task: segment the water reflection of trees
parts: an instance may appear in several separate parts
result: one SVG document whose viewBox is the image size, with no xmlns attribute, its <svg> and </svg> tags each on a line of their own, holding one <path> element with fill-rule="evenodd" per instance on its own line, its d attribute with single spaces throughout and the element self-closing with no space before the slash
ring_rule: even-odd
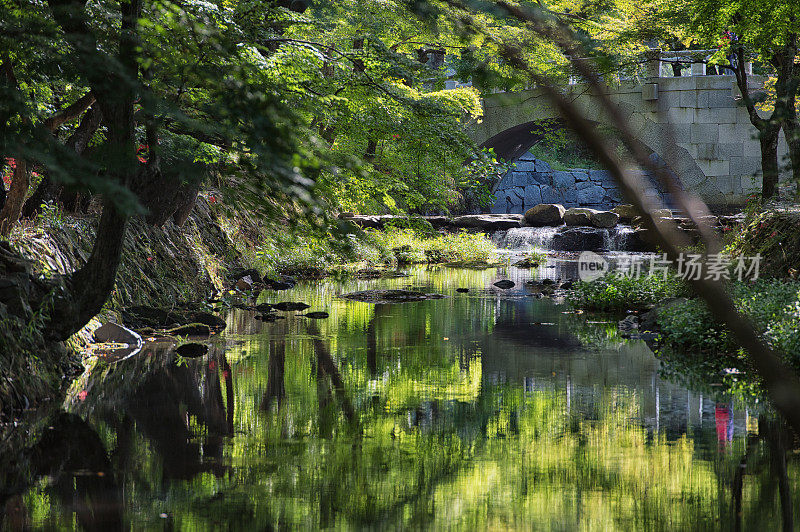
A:
<svg viewBox="0 0 800 532">
<path fill-rule="evenodd" d="M 126 527 L 124 514 L 128 511 L 130 500 L 123 500 L 124 485 L 154 479 L 141 477 L 142 452 L 153 453 L 147 460 L 158 460 L 158 476 L 163 484 L 178 480 L 188 480 L 208 472 L 220 478 L 228 469 L 223 458 L 224 441 L 233 433 L 234 403 L 233 375 L 222 348 L 213 346 L 206 358 L 177 362 L 168 345 L 148 345 L 141 355 L 98 371 L 83 383 L 85 396 L 80 392 L 73 394 L 73 413 L 55 412 L 45 421 L 46 427 L 35 445 L 21 452 L 24 457 L 17 462 L 29 464 L 28 479 L 50 478 L 41 496 L 51 503 L 53 516 L 61 515 L 67 524 L 73 515 L 81 527 L 88 530 L 119 530 Z M 6 505 L 13 509 L 16 495 L 9 496 L 8 487 L 2 485 Z M 105 441 L 99 435 L 114 435 Z"/>
<path fill-rule="evenodd" d="M 620 379 L 620 386 L 591 396 L 591 409 L 557 386 L 528 386 L 522 375 L 553 384 L 550 373 L 566 363 L 558 345 L 536 345 L 516 368 L 508 362 L 530 342 L 508 327 L 536 334 L 527 322 L 551 320 L 569 330 L 556 311 L 520 312 L 514 302 L 491 303 L 442 300 L 421 306 L 380 305 L 349 313 L 346 321 L 315 322 L 296 318 L 268 325 L 260 337 L 231 346 L 218 345 L 203 359 L 180 361 L 159 349 L 98 372 L 80 386 L 89 391 L 86 401 L 74 400 L 70 419 L 96 434 L 93 454 L 103 460 L 80 467 L 105 473 L 101 483 L 79 482 L 68 453 L 53 445 L 48 451 L 56 464 L 37 469 L 42 476 L 55 468 L 84 495 L 61 493 L 55 484 L 31 492 L 38 505 L 60 506 L 65 515 L 103 515 L 101 508 L 117 508 L 101 520 L 111 530 L 117 523 L 158 526 L 158 514 L 169 499 L 171 527 L 208 528 L 227 522 L 232 528 L 256 522 L 277 527 L 423 526 L 468 528 L 582 526 L 625 528 L 769 526 L 790 518 L 779 504 L 796 493 L 797 463 L 785 455 L 793 446 L 782 427 L 759 427 L 758 438 L 731 441 L 722 452 L 695 448 L 705 442 L 690 438 L 690 426 L 669 437 L 643 426 L 645 387 L 627 394 L 628 383 L 641 381 L 640 367 L 625 368 L 625 351 L 604 361 Z M 591 374 L 604 368 L 570 366 L 574 386 L 592 387 Z M 13 514 L 18 490 L 7 490 L 3 501 Z M 76 506 L 76 499 L 84 500 L 88 512 Z M 502 370 L 515 378 L 495 378 Z M 736 469 L 743 455 L 746 467 Z"/>
</svg>

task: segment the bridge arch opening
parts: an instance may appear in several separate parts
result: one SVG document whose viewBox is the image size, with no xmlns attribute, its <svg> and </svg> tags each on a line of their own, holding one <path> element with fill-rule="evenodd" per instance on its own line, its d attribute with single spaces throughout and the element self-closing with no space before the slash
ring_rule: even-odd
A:
<svg viewBox="0 0 800 532">
<path fill-rule="evenodd" d="M 495 200 L 490 210 L 497 213 L 522 213 L 538 203 L 559 203 L 567 207 L 586 207 L 608 209 L 624 201 L 615 180 L 598 162 L 594 155 L 566 126 L 563 120 L 554 118 L 525 122 L 504 130 L 482 143 L 481 147 L 492 148 L 497 156 L 514 164 L 494 187 Z M 672 199 L 658 182 L 655 176 L 642 173 L 646 186 L 643 192 L 646 196 L 659 201 L 669 207 L 674 207 Z M 675 174 L 656 151 L 640 141 L 640 147 L 646 151 L 657 165 Z M 613 139 L 617 135 L 613 129 L 599 122 L 592 122 L 594 127 L 603 128 L 606 136 Z"/>
</svg>

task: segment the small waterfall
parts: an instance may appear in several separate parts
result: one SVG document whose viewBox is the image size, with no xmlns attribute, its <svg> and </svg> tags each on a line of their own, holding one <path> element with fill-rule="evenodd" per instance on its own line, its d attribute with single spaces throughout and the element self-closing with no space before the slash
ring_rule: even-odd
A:
<svg viewBox="0 0 800 532">
<path fill-rule="evenodd" d="M 610 238 L 611 242 L 608 248 L 611 251 L 627 251 L 631 249 L 631 242 L 634 231 L 633 227 L 624 225 L 619 225 L 610 231 Z"/>
<path fill-rule="evenodd" d="M 585 227 L 524 227 L 494 232 L 491 236 L 492 241 L 499 249 L 520 250 L 535 248 L 546 250 L 575 251 L 627 251 L 632 249 L 632 237 L 634 230 L 629 226 L 619 225 L 610 229 L 604 229 Z M 573 232 L 579 232 L 580 237 L 574 238 Z"/>
<path fill-rule="evenodd" d="M 498 231 L 492 234 L 492 240 L 497 247 L 507 249 L 525 249 L 533 247 L 548 249 L 552 249 L 552 241 L 559 228 L 557 227 L 521 227 L 519 228 L 513 228 L 506 231 Z"/>
</svg>

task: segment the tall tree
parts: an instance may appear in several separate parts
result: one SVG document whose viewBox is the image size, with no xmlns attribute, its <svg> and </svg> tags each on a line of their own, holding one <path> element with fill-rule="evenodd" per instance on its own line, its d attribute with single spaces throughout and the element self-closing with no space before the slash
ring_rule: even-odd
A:
<svg viewBox="0 0 800 532">
<path fill-rule="evenodd" d="M 289 203 L 309 205 L 316 158 L 298 142 L 304 124 L 281 98 L 280 87 L 270 80 L 254 47 L 234 19 L 238 9 L 246 10 L 248 2 L 230 2 L 181 4 L 165 1 L 125 0 L 121 1 L 49 0 L 46 5 L 34 1 L 2 6 L 3 42 L 10 45 L 2 61 L 4 72 L 1 88 L 4 99 L 0 153 L 14 159 L 15 169 L 3 230 L 15 222 L 26 195 L 31 166 L 42 170 L 50 180 L 102 195 L 102 209 L 93 249 L 87 263 L 67 278 L 62 288 L 36 302 L 49 319 L 48 334 L 55 339 L 64 339 L 79 329 L 103 306 L 114 284 L 128 220 L 132 216 L 144 216 L 152 223 L 161 224 L 171 217 L 184 220 L 203 178 L 215 170 L 232 202 L 263 213 Z"/>
</svg>

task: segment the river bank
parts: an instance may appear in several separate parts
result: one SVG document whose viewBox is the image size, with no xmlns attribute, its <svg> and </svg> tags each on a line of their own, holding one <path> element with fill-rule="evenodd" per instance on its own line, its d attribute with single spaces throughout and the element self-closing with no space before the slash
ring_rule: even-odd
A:
<svg viewBox="0 0 800 532">
<path fill-rule="evenodd" d="M 580 229 L 586 237 L 575 241 L 577 250 L 636 251 L 629 236 L 639 230 L 633 225 L 618 224 L 611 228 L 565 225 L 563 208 L 557 225 L 531 226 L 524 217 L 512 215 L 483 215 L 452 217 L 340 216 L 342 228 L 350 231 L 348 239 L 335 232 L 321 233 L 279 230 L 244 215 L 229 215 L 209 193 L 201 196 L 186 225 L 180 228 L 169 222 L 162 229 L 135 222 L 129 233 L 116 287 L 103 312 L 63 348 L 51 346 L 56 355 L 40 358 L 34 372 L 18 367 L 10 373 L 19 381 L 3 390 L 5 415 L 39 403 L 81 370 L 79 354 L 95 341 L 92 332 L 102 323 L 110 321 L 141 330 L 143 335 L 178 336 L 207 329 L 213 335 L 220 315 L 233 307 L 254 310 L 256 298 L 262 290 L 276 294 L 305 278 L 319 279 L 329 275 L 377 278 L 394 275 L 393 269 L 407 264 L 438 264 L 475 268 L 507 267 L 524 259 L 529 267 L 546 262 L 548 248 L 552 257 L 560 254 L 559 237 Z M 550 296 L 559 288 L 573 289 L 571 298 L 577 309 L 640 312 L 667 301 L 672 309 L 657 320 L 645 320 L 652 333 L 660 332 L 668 345 L 684 350 L 699 348 L 712 352 L 709 346 L 730 351 L 725 337 L 704 314 L 703 306 L 692 300 L 671 301 L 689 294 L 677 282 L 662 290 L 644 283 L 624 287 L 618 283 L 576 283 L 577 269 L 557 279 L 542 271 L 527 288 L 535 297 Z M 35 261 L 35 270 L 45 277 L 68 273 L 87 257 L 93 240 L 93 220 L 51 216 L 18 231 L 11 240 L 22 254 Z M 791 289 L 772 284 L 766 289 L 765 306 L 780 313 L 791 303 Z M 745 223 L 741 235 L 733 229 L 742 216 L 716 219 L 721 234 L 736 234 L 734 242 L 748 242 L 747 232 L 761 227 L 765 222 Z M 763 325 L 781 329 L 779 342 L 786 345 L 793 362 L 800 359 L 792 341 L 793 314 L 785 312 L 786 320 Z M 742 368 L 725 361 L 726 367 L 748 372 L 746 356 L 732 354 Z M 126 310 L 134 307 L 147 308 L 148 319 Z M 669 213 L 677 226 L 689 231 L 686 221 Z M 639 330 L 639 317 L 622 327 Z M 265 310 L 263 320 L 275 319 Z M 628 216 L 619 221 L 636 222 Z M 676 316 L 689 316 L 683 323 Z"/>
</svg>

